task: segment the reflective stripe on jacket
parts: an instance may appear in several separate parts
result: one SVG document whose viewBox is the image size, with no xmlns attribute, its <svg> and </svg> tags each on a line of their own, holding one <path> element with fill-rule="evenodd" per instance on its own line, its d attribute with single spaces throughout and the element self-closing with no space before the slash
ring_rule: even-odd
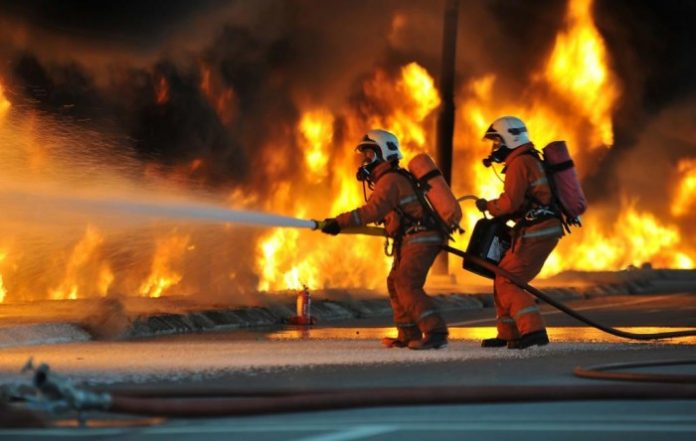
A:
<svg viewBox="0 0 696 441">
<path fill-rule="evenodd" d="M 411 218 L 417 220 L 422 220 L 424 216 L 424 210 L 409 179 L 399 173 L 393 173 L 391 163 L 384 162 L 376 166 L 373 174 L 375 178 L 374 188 L 365 205 L 351 211 L 340 214 L 336 219 L 342 228 L 350 226 L 362 226 L 372 223 L 384 221 L 386 233 L 392 237 L 398 232 L 401 225 L 401 220 L 397 208 Z"/>
<path fill-rule="evenodd" d="M 552 200 L 552 193 L 542 163 L 536 158 L 529 154 L 525 154 L 533 149 L 533 145 L 529 143 L 514 150 L 510 153 L 505 162 L 506 166 L 505 173 L 504 192 L 496 199 L 487 202 L 487 210 L 495 217 L 513 215 L 523 210 L 530 197 L 542 204 L 550 204 Z M 553 218 L 524 228 L 519 232 L 522 237 L 561 237 L 563 233 L 560 220 Z M 512 219 L 516 221 L 520 219 Z"/>
</svg>

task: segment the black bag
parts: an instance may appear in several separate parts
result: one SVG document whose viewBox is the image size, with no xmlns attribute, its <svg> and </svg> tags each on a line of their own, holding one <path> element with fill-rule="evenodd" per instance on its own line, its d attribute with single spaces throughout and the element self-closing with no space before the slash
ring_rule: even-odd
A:
<svg viewBox="0 0 696 441">
<path fill-rule="evenodd" d="M 476 223 L 471 236 L 466 252 L 486 260 L 494 265 L 498 265 L 505 253 L 511 247 L 511 227 L 507 226 L 504 220 L 500 219 L 491 219 L 483 218 Z M 482 267 L 464 259 L 463 268 L 474 273 L 487 278 L 494 279 L 496 274 Z"/>
</svg>

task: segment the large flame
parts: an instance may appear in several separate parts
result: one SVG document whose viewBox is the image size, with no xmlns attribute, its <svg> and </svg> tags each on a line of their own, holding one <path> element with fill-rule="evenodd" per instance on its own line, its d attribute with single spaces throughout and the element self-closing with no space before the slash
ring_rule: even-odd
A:
<svg viewBox="0 0 696 441">
<path fill-rule="evenodd" d="M 326 109 L 309 109 L 300 117 L 298 129 L 299 140 L 305 159 L 306 182 L 286 182 L 287 192 L 276 193 L 280 201 L 289 197 L 295 201 L 294 216 L 305 217 L 307 213 L 323 215 L 334 215 L 355 208 L 364 202 L 361 188 L 355 179 L 357 157 L 354 150 L 356 141 L 370 128 L 378 127 L 393 131 L 399 136 L 407 157 L 429 148 L 426 144 L 431 112 L 439 105 L 439 98 L 431 75 L 418 63 L 409 63 L 401 69 L 396 78 L 391 78 L 387 72 L 379 70 L 363 85 L 364 92 L 379 111 L 370 112 L 365 122 L 361 116 L 345 110 L 336 116 Z M 331 239 L 312 233 L 277 229 L 264 236 L 259 243 L 258 269 L 260 274 L 259 290 L 298 289 L 305 285 L 311 288 L 350 286 L 383 287 L 385 273 L 391 261 L 384 256 L 384 243 L 380 239 L 359 236 Z M 338 116 L 347 122 L 345 144 L 336 147 L 333 126 Z"/>
<path fill-rule="evenodd" d="M 156 298 L 161 296 L 166 290 L 180 282 L 183 277 L 181 273 L 174 268 L 181 260 L 186 250 L 190 249 L 190 237 L 186 235 L 178 234 L 176 232 L 160 238 L 156 241 L 156 247 L 151 266 L 151 273 L 147 278 L 140 286 L 139 293 L 144 296 Z"/>
<path fill-rule="evenodd" d="M 96 228 L 90 225 L 87 228 L 84 236 L 75 246 L 67 260 L 65 271 L 65 277 L 58 287 L 51 291 L 50 298 L 55 299 L 76 299 L 82 296 L 91 296 L 96 287 L 96 294 L 103 296 L 107 294 L 109 286 L 113 282 L 114 276 L 107 262 L 100 261 L 99 250 L 105 240 Z"/>
<path fill-rule="evenodd" d="M 572 0 L 569 4 L 566 19 L 568 29 L 557 36 L 554 49 L 546 65 L 545 74 L 547 81 L 561 95 L 567 96 L 571 104 L 590 120 L 596 131 L 592 146 L 604 145 L 609 146 L 613 144 L 612 113 L 618 93 L 617 85 L 609 68 L 607 52 L 603 41 L 594 24 L 592 13 L 593 0 Z"/>
</svg>

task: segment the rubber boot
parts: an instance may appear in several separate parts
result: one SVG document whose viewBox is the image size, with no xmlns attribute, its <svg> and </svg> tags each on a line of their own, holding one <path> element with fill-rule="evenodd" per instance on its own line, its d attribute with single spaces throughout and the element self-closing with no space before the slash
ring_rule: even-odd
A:
<svg viewBox="0 0 696 441">
<path fill-rule="evenodd" d="M 448 343 L 447 338 L 448 334 L 444 332 L 435 332 L 431 333 L 426 333 L 424 337 L 418 340 L 414 340 L 408 343 L 409 349 L 416 350 L 442 349 L 446 348 Z"/>
<path fill-rule="evenodd" d="M 519 340 L 512 340 L 508 342 L 508 349 L 524 349 L 528 348 L 532 346 L 543 346 L 549 344 L 549 339 L 546 330 L 542 330 L 524 334 L 522 335 Z"/>
<path fill-rule="evenodd" d="M 481 347 L 486 348 L 496 348 L 507 347 L 510 341 L 496 337 L 495 338 L 483 339 L 481 342 Z"/>
<path fill-rule="evenodd" d="M 390 337 L 386 337 L 382 338 L 382 343 L 385 347 L 390 348 L 403 348 L 407 347 L 411 341 L 416 341 L 421 339 L 421 334 L 420 330 L 416 327 L 408 328 L 399 328 L 398 332 L 398 336 L 396 338 Z"/>
</svg>

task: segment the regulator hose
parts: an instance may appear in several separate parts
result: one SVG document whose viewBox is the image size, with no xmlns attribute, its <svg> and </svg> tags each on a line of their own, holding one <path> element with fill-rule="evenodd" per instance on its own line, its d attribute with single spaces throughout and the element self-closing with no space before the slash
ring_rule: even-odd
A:
<svg viewBox="0 0 696 441">
<path fill-rule="evenodd" d="M 516 277 L 509 272 L 479 257 L 446 245 L 442 247 L 445 251 L 460 257 L 486 269 L 493 272 L 497 275 L 507 279 L 536 297 L 576 319 L 609 334 L 624 338 L 643 341 L 650 340 L 696 336 L 696 330 L 691 330 L 643 334 L 624 331 L 603 325 L 588 318 L 569 307 L 557 301 L 525 282 Z"/>
</svg>

